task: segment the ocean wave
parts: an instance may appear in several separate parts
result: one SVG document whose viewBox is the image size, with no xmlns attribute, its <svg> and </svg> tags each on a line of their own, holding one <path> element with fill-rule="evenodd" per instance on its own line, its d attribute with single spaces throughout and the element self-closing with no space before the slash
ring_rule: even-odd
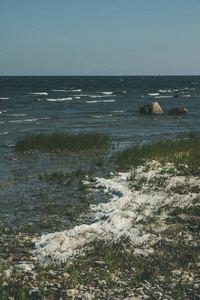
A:
<svg viewBox="0 0 200 300">
<path fill-rule="evenodd" d="M 122 110 L 118 111 L 113 111 L 110 113 L 123 113 L 127 111 L 125 110 Z"/>
<path fill-rule="evenodd" d="M 93 103 L 91 104 L 98 103 L 106 103 L 115 102 L 115 99 L 111 99 L 107 100 L 98 100 L 90 101 L 86 101 L 86 103 L 90 104 Z"/>
<path fill-rule="evenodd" d="M 35 119 L 31 119 L 17 120 L 11 120 L 7 122 L 9 123 L 16 123 L 29 122 L 34 122 L 40 120 L 36 118 Z"/>
<path fill-rule="evenodd" d="M 112 95 L 114 93 L 112 92 L 102 92 L 102 94 L 107 95 Z"/>
<path fill-rule="evenodd" d="M 46 92 L 37 92 L 33 93 L 29 93 L 32 95 L 48 95 L 48 93 Z"/>
<path fill-rule="evenodd" d="M 7 132 L 4 132 L 0 133 L 0 135 L 7 135 L 9 133 Z M 0 123 L 1 123 L 1 122 L 0 121 Z"/>
<path fill-rule="evenodd" d="M 158 93 L 148 93 L 148 95 L 153 96 L 158 96 L 160 94 Z"/>
<path fill-rule="evenodd" d="M 26 114 L 7 114 L 4 116 L 11 117 L 23 117 L 28 115 Z"/>
<path fill-rule="evenodd" d="M 94 98 L 105 98 L 105 96 L 99 95 L 90 95 L 87 97 Z"/>
<path fill-rule="evenodd" d="M 92 115 L 92 118 L 106 118 L 114 116 L 111 114 L 106 114 L 108 115 Z"/>
<path fill-rule="evenodd" d="M 156 96 L 153 98 L 174 98 L 174 96 L 172 95 L 168 95 L 164 96 Z"/>
<path fill-rule="evenodd" d="M 172 93 L 172 90 L 159 90 L 159 93 Z"/>
<path fill-rule="evenodd" d="M 53 89 L 50 91 L 57 92 L 80 92 L 83 90 L 79 89 Z"/>
<path fill-rule="evenodd" d="M 8 121 L 8 123 L 17 123 L 30 122 L 34 122 L 43 120 L 47 120 L 51 118 L 49 117 L 44 117 L 42 118 L 36 118 L 30 119 L 12 120 Z"/>
<path fill-rule="evenodd" d="M 47 98 L 46 100 L 51 102 L 62 101 L 66 101 L 73 100 L 73 98 L 72 97 L 68 97 L 66 98 Z"/>
<path fill-rule="evenodd" d="M 0 100 L 8 100 L 10 98 L 8 97 L 0 97 Z"/>
</svg>

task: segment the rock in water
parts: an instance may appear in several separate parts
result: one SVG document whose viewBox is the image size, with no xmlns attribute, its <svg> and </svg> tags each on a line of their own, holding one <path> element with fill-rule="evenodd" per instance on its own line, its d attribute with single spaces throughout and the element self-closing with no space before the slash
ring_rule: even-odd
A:
<svg viewBox="0 0 200 300">
<path fill-rule="evenodd" d="M 140 114 L 163 114 L 163 110 L 162 109 L 158 103 L 159 102 L 153 102 L 153 103 L 145 105 L 141 107 L 140 108 L 139 110 Z"/>
<path fill-rule="evenodd" d="M 189 113 L 187 109 L 183 107 L 176 107 L 178 108 L 174 108 L 168 111 L 169 114 L 188 114 Z"/>
</svg>

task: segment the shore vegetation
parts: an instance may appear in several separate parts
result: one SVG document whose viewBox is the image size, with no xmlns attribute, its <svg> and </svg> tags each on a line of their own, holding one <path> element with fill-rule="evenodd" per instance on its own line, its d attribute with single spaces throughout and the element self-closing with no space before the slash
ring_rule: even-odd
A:
<svg viewBox="0 0 200 300">
<path fill-rule="evenodd" d="M 174 300 L 199 299 L 200 295 L 200 243 L 199 239 L 200 217 L 199 177 L 200 173 L 200 137 L 198 133 L 192 133 L 180 136 L 175 140 L 156 141 L 150 144 L 137 145 L 116 153 L 110 158 L 111 154 L 105 151 L 96 156 L 96 150 L 107 149 L 113 143 L 108 135 L 92 134 L 78 134 L 76 135 L 56 133 L 52 134 L 32 134 L 21 138 L 16 144 L 16 152 L 36 152 L 35 156 L 39 156 L 41 151 L 59 152 L 68 151 L 92 151 L 93 155 L 80 152 L 70 163 L 69 171 L 65 166 L 48 170 L 26 179 L 29 186 L 35 181 L 38 189 L 37 195 L 32 194 L 31 199 L 35 199 L 35 210 L 37 215 L 41 215 L 41 220 L 37 222 L 37 226 L 32 224 L 18 228 L 11 228 L 9 224 L 2 224 L 2 239 L 0 243 L 2 255 L 0 261 L 0 290 L 1 300 L 28 300 L 87 299 L 170 299 Z M 167 199 L 174 196 L 174 202 L 162 202 L 160 207 L 155 207 L 155 211 L 149 215 L 145 213 L 147 204 L 142 202 L 138 209 L 138 220 L 133 219 L 133 228 L 140 230 L 141 234 L 152 235 L 152 240 L 141 247 L 135 244 L 128 238 L 124 237 L 120 240 L 109 243 L 98 239 L 83 247 L 84 253 L 72 262 L 67 260 L 58 264 L 53 262 L 46 266 L 42 266 L 31 258 L 33 249 L 32 238 L 44 232 L 60 231 L 78 224 L 79 217 L 82 213 L 82 221 L 89 224 L 92 220 L 87 219 L 87 210 L 90 205 L 105 201 L 110 197 L 101 190 L 101 194 L 97 195 L 93 189 L 93 181 L 96 176 L 109 176 L 110 172 L 131 170 L 127 183 L 132 190 L 138 195 L 163 192 Z M 25 261 L 35 265 L 32 269 L 27 271 L 20 267 Z M 191 195 L 185 203 L 183 201 L 183 195 Z M 62 199 L 70 198 L 71 202 L 58 202 Z M 22 206 L 26 204 L 27 198 L 21 202 Z M 51 198 L 55 192 L 57 199 Z M 19 177 L 15 184 L 21 183 Z M 178 199 L 181 199 L 181 205 L 178 205 Z M 31 212 L 28 206 L 27 213 Z M 24 155 L 18 155 L 24 159 Z"/>
<path fill-rule="evenodd" d="M 26 135 L 17 140 L 15 147 L 16 152 L 23 152 L 46 151 L 57 152 L 68 151 L 80 151 L 97 150 L 101 150 L 105 149 L 111 145 L 111 139 L 108 135 L 104 134 L 92 133 L 80 133 L 76 134 L 61 132 L 62 133 L 56 132 L 50 134 L 40 133 L 39 134 L 35 133 Z"/>
<path fill-rule="evenodd" d="M 128 148 L 120 152 L 115 155 L 116 166 L 121 170 L 129 169 L 132 167 L 136 167 L 145 164 L 145 162 L 153 160 L 160 162 L 163 165 L 168 162 L 173 163 L 177 170 L 181 171 L 185 174 L 198 175 L 200 174 L 200 135 L 197 133 L 191 133 L 187 135 L 181 135 L 175 140 L 166 140 L 156 141 L 150 144 L 138 145 Z"/>
</svg>

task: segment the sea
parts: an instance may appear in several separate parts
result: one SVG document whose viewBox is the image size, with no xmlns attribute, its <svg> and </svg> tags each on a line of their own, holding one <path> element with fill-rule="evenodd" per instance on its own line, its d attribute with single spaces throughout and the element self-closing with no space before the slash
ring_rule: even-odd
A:
<svg viewBox="0 0 200 300">
<path fill-rule="evenodd" d="M 199 116 L 200 106 L 200 76 L 44 76 L 6 77 L 2 76 L 0 79 L 0 149 L 1 153 L 5 151 L 6 147 L 10 147 L 15 143 L 17 139 L 29 133 L 48 133 L 57 131 L 74 133 L 83 132 L 90 132 L 107 133 L 122 146 L 126 147 L 137 142 L 142 143 L 169 138 L 175 138 L 178 134 L 193 131 L 198 131 L 200 128 L 200 120 Z M 161 116 L 157 116 L 153 115 L 149 116 L 139 114 L 139 108 L 144 105 L 153 102 L 158 102 L 165 113 Z M 179 106 L 187 108 L 189 115 L 176 116 L 168 114 L 168 110 Z"/>
<path fill-rule="evenodd" d="M 15 144 L 18 139 L 30 133 L 51 133 L 56 132 L 79 133 L 106 133 L 114 140 L 119 150 L 138 144 L 149 143 L 156 140 L 174 139 L 181 134 L 200 131 L 200 76 L 14 76 L 0 76 L 0 220 L 1 228 L 23 229 L 28 224 L 33 227 L 37 224 L 46 222 L 43 227 L 44 232 L 49 232 L 54 230 L 52 226 L 48 225 L 49 219 L 53 222 L 56 218 L 65 223 L 66 215 L 59 216 L 58 208 L 69 207 L 72 197 L 74 207 L 78 206 L 80 197 L 77 191 L 69 191 L 67 186 L 63 189 L 49 185 L 45 185 L 44 181 L 39 181 L 36 175 L 45 172 L 67 172 L 77 166 L 77 157 L 72 155 L 69 157 L 46 153 L 24 155 L 15 153 Z M 139 114 L 139 107 L 153 102 L 158 102 L 164 111 L 163 115 L 145 115 Z M 174 107 L 184 107 L 190 112 L 186 115 L 171 115 L 167 112 Z M 45 211 L 50 204 L 55 210 L 51 215 Z M 45 208 L 41 208 L 44 202 Z"/>
</svg>

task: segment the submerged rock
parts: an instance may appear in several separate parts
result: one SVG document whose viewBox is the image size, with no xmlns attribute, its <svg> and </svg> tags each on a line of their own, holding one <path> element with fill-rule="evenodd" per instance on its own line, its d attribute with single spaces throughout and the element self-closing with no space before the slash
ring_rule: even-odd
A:
<svg viewBox="0 0 200 300">
<path fill-rule="evenodd" d="M 174 108 L 168 111 L 169 114 L 188 114 L 189 113 L 187 109 L 183 107 L 178 107 Z"/>
<path fill-rule="evenodd" d="M 163 114 L 163 110 L 162 109 L 158 103 L 159 102 L 153 102 L 153 103 L 145 105 L 141 107 L 140 106 L 139 113 L 142 114 Z"/>
</svg>

